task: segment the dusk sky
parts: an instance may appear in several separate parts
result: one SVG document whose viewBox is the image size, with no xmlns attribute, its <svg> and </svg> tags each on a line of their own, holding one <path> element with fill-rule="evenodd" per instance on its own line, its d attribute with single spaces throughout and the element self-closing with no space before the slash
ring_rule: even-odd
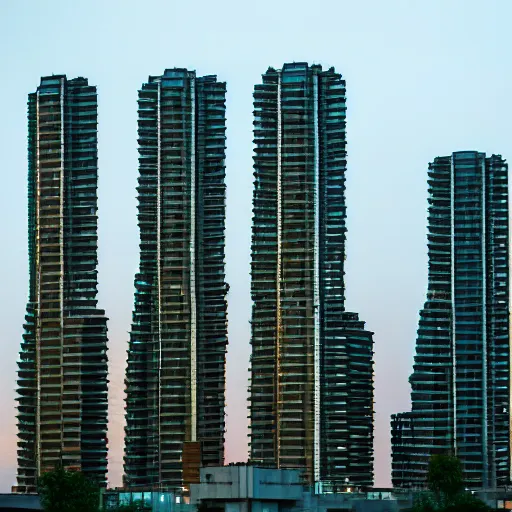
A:
<svg viewBox="0 0 512 512">
<path fill-rule="evenodd" d="M 512 3 L 508 0 L 259 0 L 253 3 L 242 0 L 86 0 L 0 0 L 0 169 L 2 180 L 0 199 L 0 492 L 7 492 L 15 482 L 16 466 L 15 390 L 17 365 L 28 289 L 27 220 L 27 94 L 36 90 L 42 75 L 67 74 L 68 78 L 84 76 L 99 89 L 99 306 L 105 309 L 109 320 L 110 398 L 110 485 L 121 484 L 123 445 L 124 373 L 134 291 L 133 282 L 139 259 L 136 215 L 137 145 L 137 92 L 143 82 L 171 67 L 195 69 L 199 75 L 214 74 L 227 83 L 227 265 L 229 334 L 227 369 L 227 461 L 247 461 L 247 397 L 250 326 L 250 250 L 252 186 L 252 89 L 269 66 L 280 67 L 284 62 L 305 61 L 334 67 L 347 79 L 347 115 L 348 161 L 347 183 L 348 229 L 346 273 L 347 310 L 358 312 L 375 334 L 375 485 L 390 486 L 390 413 L 408 410 L 410 402 L 408 378 L 412 368 L 418 313 L 423 304 L 427 282 L 426 236 L 427 164 L 436 156 L 468 149 L 500 154 L 512 161 Z"/>
</svg>

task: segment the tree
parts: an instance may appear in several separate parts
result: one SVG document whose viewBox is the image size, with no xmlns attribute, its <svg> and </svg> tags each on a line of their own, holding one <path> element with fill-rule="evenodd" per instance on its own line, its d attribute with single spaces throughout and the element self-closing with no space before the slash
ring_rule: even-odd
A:
<svg viewBox="0 0 512 512">
<path fill-rule="evenodd" d="M 414 500 L 414 504 L 411 510 L 413 512 L 435 512 L 440 510 L 438 501 L 435 498 L 431 493 L 423 493 L 415 496 Z"/>
<path fill-rule="evenodd" d="M 430 490 L 438 494 L 442 493 L 449 499 L 456 495 L 464 489 L 462 466 L 459 459 L 453 456 L 436 454 L 431 457 L 429 464 L 427 479 L 428 485 Z"/>
<path fill-rule="evenodd" d="M 414 501 L 413 512 L 488 512 L 492 510 L 482 501 L 468 492 L 464 492 L 464 484 L 462 466 L 458 458 L 447 455 L 433 455 L 430 460 L 428 470 L 427 481 L 430 492 L 422 493 L 416 496 Z"/>
<path fill-rule="evenodd" d="M 462 492 L 455 497 L 452 503 L 445 508 L 443 512 L 489 512 L 492 510 L 485 503 L 478 498 L 467 492 Z"/>
<path fill-rule="evenodd" d="M 98 512 L 100 500 L 100 491 L 98 486 L 86 476 L 82 473 L 78 471 L 67 471 L 61 467 L 52 471 L 45 473 L 39 478 L 38 487 L 38 491 L 44 512 Z"/>
<path fill-rule="evenodd" d="M 461 492 L 452 498 L 452 500 L 447 504 L 444 498 L 439 499 L 434 496 L 433 493 L 426 493 L 416 497 L 412 512 L 491 512 L 491 509 L 482 501 L 468 492 Z"/>
</svg>

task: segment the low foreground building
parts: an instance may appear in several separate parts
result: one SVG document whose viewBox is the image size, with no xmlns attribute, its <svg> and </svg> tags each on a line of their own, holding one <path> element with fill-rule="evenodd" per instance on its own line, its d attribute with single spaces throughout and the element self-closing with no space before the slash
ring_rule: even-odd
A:
<svg viewBox="0 0 512 512">
<path fill-rule="evenodd" d="M 200 483 L 191 485 L 190 494 L 190 505 L 202 510 L 209 510 L 219 512 L 289 512 L 316 511 L 320 512 L 349 510 L 359 512 L 394 512 L 412 506 L 412 500 L 410 492 L 396 498 L 391 490 L 377 489 L 367 492 L 353 492 L 351 488 L 340 493 L 314 492 L 310 486 L 304 485 L 304 476 L 302 471 L 293 469 L 272 469 L 246 465 L 232 465 L 218 468 L 209 467 L 200 469 Z"/>
</svg>

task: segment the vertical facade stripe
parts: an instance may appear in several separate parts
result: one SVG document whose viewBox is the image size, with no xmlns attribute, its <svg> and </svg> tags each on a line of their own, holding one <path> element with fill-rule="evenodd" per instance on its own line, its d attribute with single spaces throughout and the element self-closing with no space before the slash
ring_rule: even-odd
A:
<svg viewBox="0 0 512 512">
<path fill-rule="evenodd" d="M 191 379 L 190 385 L 191 393 L 191 441 L 195 442 L 197 439 L 197 311 L 196 288 L 196 171 L 196 103 L 195 80 L 193 76 L 190 81 L 190 107 L 191 115 L 190 119 L 191 127 L 191 148 L 190 195 L 190 231 L 190 285 L 191 319 L 191 332 L 190 336 L 191 350 L 190 349 Z"/>
<path fill-rule="evenodd" d="M 455 172 L 455 165 L 452 158 L 450 166 L 451 171 L 450 176 L 450 210 L 451 236 L 450 240 L 451 244 L 450 254 L 451 254 L 451 339 L 452 363 L 451 374 L 452 400 L 451 407 L 453 418 L 453 429 L 452 431 L 454 455 L 457 455 L 457 356 L 457 340 L 456 317 L 455 276 L 455 261 L 456 257 L 455 250 L 455 184 L 456 177 Z"/>
<path fill-rule="evenodd" d="M 41 320 L 40 311 L 41 285 L 40 245 L 40 221 L 41 191 L 40 184 L 41 180 L 40 173 L 40 145 L 39 122 L 39 106 L 40 94 L 38 89 L 36 96 L 36 188 L 35 192 L 36 198 L 36 239 L 35 248 L 36 256 L 35 260 L 36 270 L 36 301 L 35 310 L 36 318 L 35 341 L 35 353 L 36 365 L 35 369 L 36 377 L 36 436 L 35 443 L 36 473 L 38 476 L 41 472 L 41 354 L 40 350 L 41 338 Z"/>
<path fill-rule="evenodd" d="M 482 158 L 480 166 L 481 174 L 481 247 L 482 269 L 481 277 L 482 281 L 482 430 L 483 434 L 481 439 L 482 445 L 483 469 L 483 487 L 488 489 L 489 483 L 489 465 L 488 446 L 489 442 L 488 429 L 488 407 L 489 405 L 487 392 L 488 382 L 488 367 L 489 363 L 487 345 L 487 287 L 487 238 L 486 234 L 487 230 L 487 203 L 486 196 L 487 192 L 486 181 L 487 178 L 485 158 Z"/>
<path fill-rule="evenodd" d="M 64 354 L 64 276 L 65 269 L 64 254 L 64 244 L 65 242 L 64 229 L 65 214 L 64 209 L 65 187 L 65 118 L 64 114 L 65 82 L 61 77 L 60 84 L 60 159 L 61 163 L 60 168 L 59 212 L 59 248 L 60 270 L 59 281 L 60 337 L 60 385 L 61 389 L 60 393 L 61 433 L 61 446 L 64 446 L 64 441 L 65 437 L 64 430 Z"/>
<path fill-rule="evenodd" d="M 320 482 L 320 415 L 321 407 L 320 384 L 320 374 L 321 370 L 320 363 L 320 165 L 319 142 L 318 76 L 315 72 L 313 76 L 313 108 L 314 130 L 314 239 L 314 295 L 313 299 L 314 315 L 314 457 L 314 478 L 315 482 Z"/>
<path fill-rule="evenodd" d="M 157 84 L 157 105 L 156 109 L 157 125 L 157 186 L 156 190 L 157 204 L 156 220 L 157 224 L 156 232 L 157 240 L 156 268 L 157 270 L 157 282 L 158 324 L 157 328 L 158 336 L 158 382 L 161 382 L 162 374 L 162 292 L 161 269 L 162 264 L 161 251 L 161 199 L 162 195 L 161 184 L 161 80 Z M 158 461 L 158 480 L 161 481 L 162 465 L 162 459 L 161 455 L 162 447 L 162 428 L 161 423 L 162 399 L 160 386 L 158 386 L 157 395 L 158 393 L 158 409 L 157 413 L 158 433 L 158 451 L 157 455 Z"/>
<path fill-rule="evenodd" d="M 282 329 L 281 291 L 282 243 L 282 170 L 281 166 L 282 136 L 281 90 L 282 77 L 281 72 L 278 72 L 277 95 L 277 186 L 276 190 L 277 194 L 277 236 L 276 259 L 276 330 L 275 351 L 276 355 L 275 372 L 275 401 L 276 421 L 275 425 L 276 431 L 276 462 L 278 469 L 280 466 L 280 444 L 281 439 L 280 430 L 281 419 L 280 412 L 280 402 L 282 398 L 280 379 L 281 370 L 280 365 L 280 353 Z"/>
</svg>

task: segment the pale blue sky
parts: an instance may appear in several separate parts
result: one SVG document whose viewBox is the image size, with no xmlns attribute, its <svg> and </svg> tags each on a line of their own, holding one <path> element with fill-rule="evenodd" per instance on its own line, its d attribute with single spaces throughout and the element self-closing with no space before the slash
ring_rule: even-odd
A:
<svg viewBox="0 0 512 512">
<path fill-rule="evenodd" d="M 100 303 L 110 318 L 111 409 L 110 413 L 111 485 L 120 484 L 122 458 L 123 376 L 133 297 L 133 277 L 138 265 L 138 237 L 135 192 L 137 173 L 136 119 L 137 90 L 148 77 L 174 66 L 196 69 L 199 74 L 216 74 L 228 84 L 227 217 L 227 277 L 231 287 L 229 298 L 227 461 L 247 460 L 245 395 L 248 375 L 250 298 L 249 278 L 252 171 L 252 89 L 268 66 L 280 67 L 286 61 L 307 61 L 335 67 L 347 80 L 348 110 L 348 153 L 347 200 L 348 206 L 347 307 L 359 313 L 375 333 L 376 485 L 389 485 L 389 414 L 409 408 L 409 384 L 418 315 L 426 290 L 426 168 L 433 157 L 464 148 L 499 153 L 512 160 L 511 116 L 512 112 L 511 26 L 512 2 L 505 0 L 351 0 L 294 0 L 138 1 L 104 0 L 72 1 L 0 0 L 0 116 L 0 171 L 3 175 L 0 190 L 0 345 L 0 491 L 7 492 L 15 480 L 16 449 L 14 395 L 17 355 L 21 338 L 28 283 L 26 237 L 26 95 L 36 89 L 41 75 L 64 73 L 70 78 L 83 75 L 99 88 L 99 219 Z"/>
</svg>

